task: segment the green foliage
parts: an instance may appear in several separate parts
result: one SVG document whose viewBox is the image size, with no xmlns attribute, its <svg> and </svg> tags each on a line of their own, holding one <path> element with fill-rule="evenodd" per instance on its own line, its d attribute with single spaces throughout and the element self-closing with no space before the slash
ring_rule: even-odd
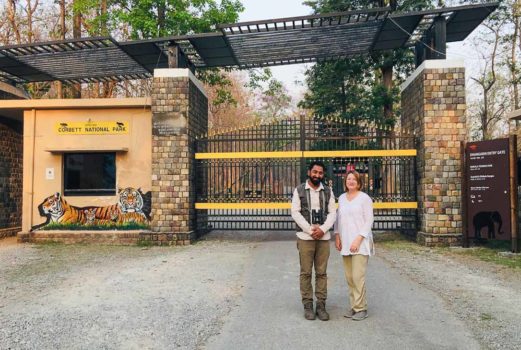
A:
<svg viewBox="0 0 521 350">
<path fill-rule="evenodd" d="M 239 14 L 245 9 L 239 0 L 105 0 L 107 8 L 106 14 L 101 12 L 100 0 L 73 0 L 73 10 L 83 14 L 83 25 L 89 36 L 108 35 L 134 40 L 183 35 L 215 31 L 218 24 L 238 22 Z M 229 89 L 231 83 L 219 69 L 209 69 L 197 72 L 198 78 L 209 85 L 218 87 L 217 92 L 218 97 L 211 103 L 215 105 L 236 103 Z"/>
<path fill-rule="evenodd" d="M 237 102 L 230 90 L 232 83 L 230 79 L 224 74 L 223 75 L 223 70 L 215 69 L 206 69 L 197 71 L 197 76 L 200 80 L 213 87 L 217 87 L 216 92 L 216 97 L 210 102 L 215 106 L 224 105 L 228 105 L 237 106 Z"/>
<path fill-rule="evenodd" d="M 392 106 L 399 104 L 399 91 L 397 87 L 413 69 L 414 53 L 410 48 L 374 53 L 332 61 L 320 62 L 306 71 L 306 81 L 310 89 L 298 106 L 311 109 L 319 116 L 339 116 L 343 118 L 358 121 L 364 120 L 375 121 L 388 125 L 394 125 L 398 110 Z M 322 13 L 364 9 L 381 6 L 380 1 L 356 0 L 311 0 L 304 3 L 309 6 L 317 13 Z M 430 0 L 406 0 L 398 2 L 398 11 L 426 9 L 430 6 Z M 394 83 L 390 86 L 384 86 L 384 74 L 392 74 Z"/>
<path fill-rule="evenodd" d="M 387 249 L 406 251 L 416 255 L 427 254 L 431 255 L 434 254 L 453 256 L 462 255 L 481 260 L 489 263 L 508 267 L 514 269 L 521 269 L 521 254 L 509 256 L 502 255 L 499 253 L 511 250 L 511 242 L 507 241 L 492 240 L 488 240 L 484 246 L 469 248 L 459 248 L 455 249 L 446 247 L 441 248 L 430 248 L 418 245 L 417 243 L 407 240 L 403 235 L 399 234 L 384 233 L 376 235 L 375 240 L 377 245 Z"/>
<path fill-rule="evenodd" d="M 246 86 L 258 94 L 258 99 L 257 118 L 264 122 L 270 122 L 281 119 L 286 115 L 292 100 L 282 82 L 273 78 L 273 74 L 269 68 L 265 68 L 263 69 L 253 69 L 249 71 L 249 80 Z"/>
<path fill-rule="evenodd" d="M 487 246 L 467 250 L 463 250 L 458 253 L 478 258 L 483 261 L 492 263 L 517 269 L 521 268 L 521 255 L 504 256 L 500 254 L 500 252 L 509 251 L 511 250 L 510 242 L 506 242 L 506 244 L 496 244 L 492 242 L 485 245 Z"/>
<path fill-rule="evenodd" d="M 244 9 L 239 0 L 222 0 L 218 2 L 214 0 L 114 0 L 114 10 L 111 14 L 114 23 L 128 23 L 131 29 L 130 34 L 132 39 L 140 39 L 215 31 L 217 24 L 228 23 L 235 23 L 238 19 L 238 14 Z"/>
</svg>

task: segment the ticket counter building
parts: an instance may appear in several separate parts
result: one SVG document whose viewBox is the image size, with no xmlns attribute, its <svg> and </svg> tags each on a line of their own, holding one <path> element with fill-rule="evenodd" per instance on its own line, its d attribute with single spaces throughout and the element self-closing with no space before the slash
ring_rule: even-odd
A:
<svg viewBox="0 0 521 350">
<path fill-rule="evenodd" d="M 193 178 L 191 145 L 194 134 L 206 131 L 207 100 L 201 84 L 188 69 L 166 69 L 157 71 L 153 83 L 152 97 L 144 98 L 109 99 L 23 100 L 2 100 L 0 106 L 0 114 L 23 125 L 23 168 L 23 177 L 20 240 L 33 242 L 56 241 L 68 243 L 91 242 L 123 244 L 133 244 L 150 241 L 155 244 L 188 244 L 195 238 L 193 202 L 195 198 L 192 186 Z M 178 93 L 172 98 L 172 90 Z"/>
</svg>

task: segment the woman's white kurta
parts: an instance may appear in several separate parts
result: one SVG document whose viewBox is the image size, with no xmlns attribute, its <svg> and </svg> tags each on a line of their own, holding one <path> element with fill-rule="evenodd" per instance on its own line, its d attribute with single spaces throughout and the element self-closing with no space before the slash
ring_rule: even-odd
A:
<svg viewBox="0 0 521 350">
<path fill-rule="evenodd" d="M 357 254 L 366 255 L 374 255 L 374 247 L 372 231 L 373 220 L 373 203 L 371 198 L 364 192 L 359 192 L 350 202 L 347 198 L 347 194 L 343 193 L 339 198 L 336 220 L 334 227 L 334 232 L 340 234 L 342 246 L 341 255 L 352 255 L 350 248 L 351 244 L 358 235 L 362 235 L 364 238 L 361 243 L 360 248 Z"/>
</svg>

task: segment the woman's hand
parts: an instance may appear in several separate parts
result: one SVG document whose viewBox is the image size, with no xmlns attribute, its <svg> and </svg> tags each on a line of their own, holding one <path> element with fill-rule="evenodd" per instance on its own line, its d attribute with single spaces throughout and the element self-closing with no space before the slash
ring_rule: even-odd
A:
<svg viewBox="0 0 521 350">
<path fill-rule="evenodd" d="M 355 238 L 355 239 L 352 243 L 350 247 L 350 252 L 354 254 L 358 253 L 361 243 L 364 238 L 364 237 L 360 235 Z"/>
<path fill-rule="evenodd" d="M 341 251 L 342 247 L 342 245 L 339 234 L 336 234 L 335 237 L 335 246 L 338 251 Z"/>
</svg>

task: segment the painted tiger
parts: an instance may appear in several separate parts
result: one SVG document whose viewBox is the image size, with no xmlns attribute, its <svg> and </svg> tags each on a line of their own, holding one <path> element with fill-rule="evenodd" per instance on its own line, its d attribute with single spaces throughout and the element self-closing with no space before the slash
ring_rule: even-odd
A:
<svg viewBox="0 0 521 350">
<path fill-rule="evenodd" d="M 117 220 L 117 216 L 111 216 L 111 220 L 103 219 L 97 219 L 96 216 L 96 207 L 90 207 L 92 208 L 84 209 L 85 217 L 86 215 L 86 220 L 85 225 L 90 226 L 94 225 L 113 226 L 115 225 L 115 217 Z"/>
<path fill-rule="evenodd" d="M 93 208 L 88 208 L 90 209 L 85 209 L 84 211 L 86 218 L 86 225 L 94 225 L 95 223 L 95 209 Z"/>
<path fill-rule="evenodd" d="M 109 220 L 115 223 L 135 222 L 142 223 L 148 222 L 147 221 L 146 217 L 142 211 L 143 205 L 143 199 L 141 195 L 140 189 L 135 189 L 131 187 L 118 190 L 118 203 L 112 205 L 100 207 L 91 207 L 87 208 L 90 210 L 94 209 L 94 219 L 99 220 Z M 131 213 L 136 213 L 136 215 L 127 215 Z M 141 219 L 144 215 L 145 219 Z"/>
<path fill-rule="evenodd" d="M 51 223 L 60 223 L 64 224 L 69 223 L 79 223 L 84 224 L 86 220 L 85 212 L 80 208 L 69 205 L 58 192 L 46 198 L 38 207 L 41 216 L 46 216 L 49 220 L 44 224 Z"/>
<path fill-rule="evenodd" d="M 147 223 L 148 221 L 144 213 L 140 212 L 128 212 L 126 213 L 121 213 L 119 217 L 118 218 L 118 223 L 120 224 L 133 223 Z"/>
<path fill-rule="evenodd" d="M 143 206 L 143 198 L 140 189 L 136 189 L 131 187 L 128 187 L 123 189 L 119 189 L 119 203 L 121 212 L 125 213 L 134 212 L 142 212 Z"/>
<path fill-rule="evenodd" d="M 144 196 L 140 189 L 129 187 L 123 189 L 119 189 L 118 194 L 119 198 L 117 204 L 101 207 L 76 207 L 68 204 L 60 193 L 56 193 L 46 198 L 38 207 L 41 216 L 47 217 L 47 221 L 43 224 L 35 226 L 33 229 L 37 229 L 50 223 L 94 225 L 105 225 L 110 226 L 128 223 L 148 223 L 150 219 L 150 212 L 151 206 L 150 201 L 151 193 L 147 192 Z"/>
</svg>

